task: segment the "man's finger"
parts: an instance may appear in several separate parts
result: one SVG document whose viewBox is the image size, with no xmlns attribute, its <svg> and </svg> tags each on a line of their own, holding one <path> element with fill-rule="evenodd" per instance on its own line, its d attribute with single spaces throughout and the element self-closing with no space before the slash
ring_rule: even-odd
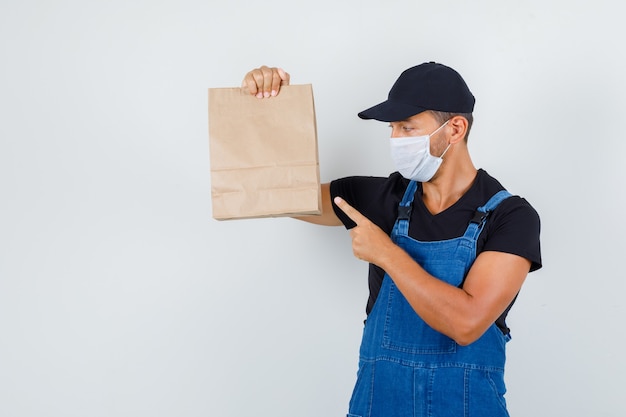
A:
<svg viewBox="0 0 626 417">
<path fill-rule="evenodd" d="M 281 81 L 280 85 L 289 85 L 290 83 L 290 74 L 285 71 L 281 68 L 277 68 L 277 70 L 281 79 Z"/>
<path fill-rule="evenodd" d="M 255 96 L 258 92 L 256 82 L 252 74 L 252 70 L 251 72 L 247 73 L 242 82 L 241 88 L 243 89 L 247 89 L 250 94 Z"/>
<path fill-rule="evenodd" d="M 358 211 L 347 203 L 347 202 L 340 197 L 335 197 L 334 201 L 337 206 L 353 221 L 357 224 L 357 226 L 369 220 Z"/>
</svg>

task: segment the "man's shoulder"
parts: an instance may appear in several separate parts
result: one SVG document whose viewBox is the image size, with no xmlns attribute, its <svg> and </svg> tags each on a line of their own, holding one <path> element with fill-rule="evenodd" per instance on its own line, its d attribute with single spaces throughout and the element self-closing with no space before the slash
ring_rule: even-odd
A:
<svg viewBox="0 0 626 417">
<path fill-rule="evenodd" d="M 483 250 L 488 250 L 512 253 L 529 259 L 532 263 L 531 270 L 541 269 L 541 257 L 539 239 L 541 224 L 539 214 L 531 204 L 524 197 L 517 195 L 512 190 L 507 190 L 513 195 L 503 200 L 492 212 L 487 223 L 485 232 L 480 237 L 485 240 Z M 496 179 L 485 173 L 486 179 L 485 194 L 495 193 L 504 188 Z"/>
</svg>

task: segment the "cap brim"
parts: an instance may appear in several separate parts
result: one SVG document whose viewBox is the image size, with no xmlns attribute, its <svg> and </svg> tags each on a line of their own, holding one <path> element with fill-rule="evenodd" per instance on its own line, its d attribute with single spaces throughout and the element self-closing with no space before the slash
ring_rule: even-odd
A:
<svg viewBox="0 0 626 417">
<path fill-rule="evenodd" d="M 402 103 L 388 100 L 363 111 L 357 114 L 360 118 L 365 120 L 372 119 L 385 122 L 393 122 L 405 120 L 428 109 L 417 106 L 414 106 Z"/>
</svg>

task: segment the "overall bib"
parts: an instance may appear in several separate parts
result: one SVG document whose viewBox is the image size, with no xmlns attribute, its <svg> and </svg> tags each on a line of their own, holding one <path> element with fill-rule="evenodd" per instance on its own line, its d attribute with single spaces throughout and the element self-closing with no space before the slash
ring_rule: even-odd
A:
<svg viewBox="0 0 626 417">
<path fill-rule="evenodd" d="M 350 402 L 348 417 L 495 417 L 508 416 L 504 399 L 505 387 L 504 381 L 505 345 L 509 338 L 494 324 L 475 342 L 467 346 L 460 346 L 455 341 L 433 329 L 418 316 L 389 276 L 385 275 L 381 289 L 374 306 L 367 319 L 362 340 L 357 381 Z M 484 206 L 479 207 L 463 236 L 445 241 L 423 242 L 408 237 L 410 212 L 418 183 L 411 181 L 399 206 L 398 215 L 390 237 L 430 274 L 454 286 L 460 287 L 476 256 L 476 242 L 490 211 L 494 210 L 501 201 L 511 195 L 506 191 L 497 192 Z"/>
</svg>

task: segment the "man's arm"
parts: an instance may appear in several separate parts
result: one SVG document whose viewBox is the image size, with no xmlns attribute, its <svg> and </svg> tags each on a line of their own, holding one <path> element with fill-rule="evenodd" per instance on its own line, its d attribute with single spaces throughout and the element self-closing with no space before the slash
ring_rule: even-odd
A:
<svg viewBox="0 0 626 417">
<path fill-rule="evenodd" d="M 392 242 L 388 235 L 364 216 L 338 197 L 334 202 L 358 225 L 350 231 L 355 257 L 376 264 L 387 272 L 412 307 L 423 320 L 436 330 L 448 336 L 461 345 L 467 345 L 477 340 L 497 319 L 505 310 L 519 291 L 530 269 L 531 262 L 523 257 L 501 252 L 489 251 L 481 253 L 474 262 L 466 278 L 463 287 L 459 288 L 438 279 L 427 272 L 401 248 Z"/>
<path fill-rule="evenodd" d="M 330 183 L 321 184 L 322 211 L 321 215 L 298 216 L 294 218 L 315 224 L 329 226 L 341 226 L 342 223 L 335 213 L 332 206 L 330 191 Z"/>
<path fill-rule="evenodd" d="M 461 345 L 467 345 L 479 339 L 505 310 L 519 291 L 529 271 L 531 262 L 519 256 L 501 252 L 484 252 L 479 255 L 472 266 L 461 288 L 453 286 L 430 275 L 404 251 L 396 245 L 397 249 L 380 256 L 379 265 L 387 272 L 418 315 L 434 329 L 448 336 Z"/>
</svg>

